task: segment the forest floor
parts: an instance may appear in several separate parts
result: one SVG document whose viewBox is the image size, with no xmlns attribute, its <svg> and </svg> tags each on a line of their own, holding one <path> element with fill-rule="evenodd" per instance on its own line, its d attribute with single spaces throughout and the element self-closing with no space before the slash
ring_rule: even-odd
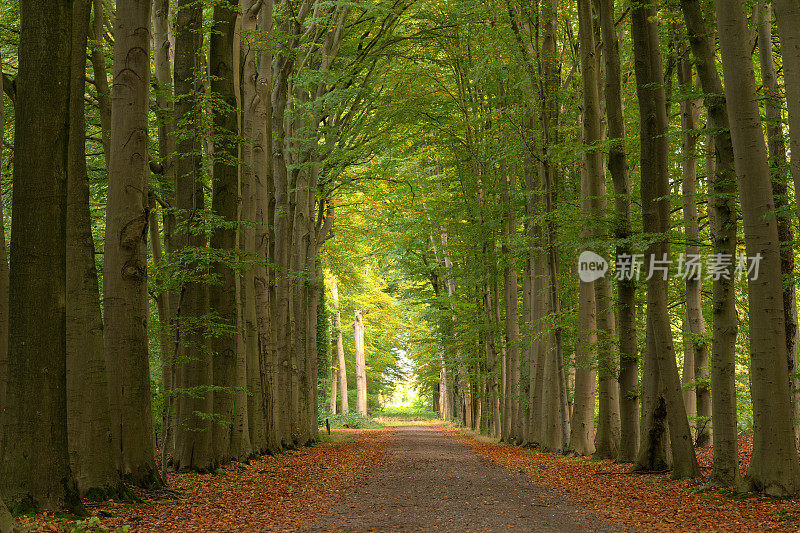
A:
<svg viewBox="0 0 800 533">
<path fill-rule="evenodd" d="M 96 522 L 98 518 L 102 525 L 73 529 L 80 523 L 87 524 L 92 518 L 82 521 L 45 514 L 19 518 L 19 522 L 31 531 L 93 533 L 126 531 L 148 533 L 221 532 L 268 532 L 295 531 L 340 498 L 340 493 L 369 476 L 369 471 L 386 460 L 386 446 L 394 434 L 390 428 L 378 431 L 348 430 L 334 430 L 331 437 L 323 436 L 323 441 L 315 445 L 273 456 L 268 456 L 245 463 L 232 463 L 214 474 L 168 473 L 169 492 L 152 494 L 141 503 L 117 503 L 87 504 Z"/>
<path fill-rule="evenodd" d="M 103 503 L 89 508 L 102 525 L 76 529 L 76 520 L 43 514 L 19 519 L 33 531 L 123 531 L 123 525 L 136 532 L 422 531 L 528 531 L 532 532 L 673 531 L 798 531 L 800 526 L 800 498 L 782 500 L 703 489 L 701 480 L 673 482 L 664 474 L 630 474 L 629 465 L 552 455 L 502 444 L 442 425 L 408 425 L 376 431 L 339 430 L 318 445 L 227 467 L 215 474 L 170 473 L 170 492 L 157 494 L 141 503 Z M 749 462 L 749 442 L 745 437 L 740 444 L 742 468 Z M 697 453 L 702 466 L 710 466 L 710 449 L 702 447 Z"/>
<path fill-rule="evenodd" d="M 620 530 L 635 532 L 644 531 L 671 532 L 800 532 L 800 497 L 788 499 L 775 499 L 753 494 L 741 494 L 704 487 L 705 479 L 685 481 L 670 480 L 669 474 L 647 474 L 631 473 L 629 464 L 566 457 L 498 443 L 484 437 L 475 438 L 474 434 L 447 428 L 447 432 L 460 443 L 472 449 L 488 460 L 525 475 L 528 479 L 561 495 L 573 504 L 603 520 L 620 524 Z M 752 447 L 751 436 L 741 436 L 739 443 L 739 459 L 742 476 L 749 464 Z M 697 450 L 698 461 L 707 479 L 712 463 L 710 445 Z"/>
</svg>

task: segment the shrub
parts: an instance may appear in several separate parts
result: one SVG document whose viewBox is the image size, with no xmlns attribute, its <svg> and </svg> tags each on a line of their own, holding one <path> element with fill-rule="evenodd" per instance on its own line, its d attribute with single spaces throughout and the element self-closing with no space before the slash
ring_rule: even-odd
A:
<svg viewBox="0 0 800 533">
<path fill-rule="evenodd" d="M 326 418 L 330 421 L 330 428 L 366 429 L 374 429 L 383 427 L 373 419 L 369 417 L 365 417 L 355 412 L 350 412 L 342 414 L 333 414 L 320 412 L 319 417 L 319 425 L 324 427 Z"/>
<path fill-rule="evenodd" d="M 419 421 L 437 419 L 439 414 L 431 410 L 424 408 L 413 406 L 411 407 L 392 407 L 383 409 L 379 417 L 399 419 L 410 421 Z"/>
</svg>

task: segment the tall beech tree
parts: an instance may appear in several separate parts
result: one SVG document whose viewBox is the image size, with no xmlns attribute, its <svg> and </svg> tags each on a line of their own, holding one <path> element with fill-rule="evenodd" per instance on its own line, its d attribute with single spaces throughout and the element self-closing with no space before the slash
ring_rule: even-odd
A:
<svg viewBox="0 0 800 533">
<path fill-rule="evenodd" d="M 175 119 L 178 126 L 175 158 L 177 226 L 173 237 L 177 253 L 181 253 L 187 276 L 180 285 L 175 313 L 176 332 L 177 384 L 176 457 L 176 467 L 206 472 L 215 466 L 211 420 L 205 414 L 213 412 L 213 367 L 207 332 L 209 303 L 208 286 L 200 279 L 209 267 L 200 253 L 206 244 L 203 223 L 205 212 L 205 197 L 202 179 L 201 143 L 202 127 L 203 60 L 202 6 L 194 0 L 181 0 L 177 6 L 175 45 Z"/>
<path fill-rule="evenodd" d="M 211 270 L 217 278 L 217 282 L 209 287 L 209 309 L 216 312 L 223 327 L 235 329 L 239 328 L 237 291 L 230 289 L 236 286 L 236 272 L 229 262 L 237 248 L 237 224 L 239 219 L 238 132 L 238 100 L 236 95 L 240 80 L 238 74 L 240 49 L 236 32 L 238 3 L 234 0 L 214 5 L 213 18 L 213 30 L 209 38 L 209 69 L 211 97 L 218 99 L 219 105 L 215 106 L 213 136 L 214 140 L 212 213 L 221 218 L 224 226 L 216 229 L 211 237 L 210 248 L 220 252 L 221 259 L 211 264 Z M 225 464 L 232 455 L 231 439 L 235 426 L 237 371 L 242 344 L 238 334 L 228 333 L 210 339 L 214 388 L 213 411 L 222 420 L 212 425 L 214 458 L 216 463 Z M 236 450 L 236 458 L 241 458 L 241 450 Z"/>
<path fill-rule="evenodd" d="M 709 213 L 713 253 L 735 257 L 737 247 L 736 196 L 736 179 L 734 169 L 734 155 L 730 132 L 728 114 L 721 79 L 717 69 L 712 26 L 705 22 L 700 0 L 680 0 L 699 81 L 705 94 L 704 99 L 712 141 L 706 149 L 715 155 L 707 159 L 706 168 L 709 185 Z M 736 313 L 733 265 L 728 265 L 724 274 L 712 279 L 712 337 L 710 378 L 712 391 L 713 450 L 714 460 L 711 478 L 714 484 L 727 487 L 736 487 L 738 478 L 738 454 L 737 407 L 735 383 L 735 352 L 738 318 Z"/>
<path fill-rule="evenodd" d="M 0 443 L 0 495 L 12 510 L 47 509 L 66 509 L 78 513 L 84 512 L 70 465 L 68 449 L 66 371 L 66 210 L 69 139 L 70 85 L 73 13 L 72 0 L 42 2 L 31 0 L 20 4 L 19 70 L 16 80 L 14 168 L 15 193 L 13 197 L 10 258 L 9 313 L 9 330 L 6 397 L 4 405 L 2 439 Z"/>
<path fill-rule="evenodd" d="M 2 442 L 3 424 L 6 397 L 7 375 L 9 300 L 9 268 L 6 244 L 5 220 L 3 214 L 3 204 L 0 200 L 0 246 L 0 442 Z M 5 131 L 5 115 L 0 108 L 0 139 L 4 139 Z M 2 165 L 2 150 L 0 150 L 0 165 Z"/>
<path fill-rule="evenodd" d="M 649 374 L 645 394 L 650 396 L 650 402 L 643 405 L 641 447 L 636 463 L 637 468 L 651 469 L 660 466 L 653 462 L 653 448 L 659 445 L 655 440 L 665 434 L 656 429 L 663 422 L 656 419 L 665 416 L 669 424 L 669 435 L 673 458 L 673 477 L 680 478 L 698 477 L 699 471 L 684 404 L 667 309 L 667 277 L 656 268 L 659 261 L 663 263 L 669 256 L 669 244 L 665 237 L 669 227 L 669 191 L 667 122 L 661 51 L 658 45 L 657 11 L 655 7 L 636 2 L 632 8 L 631 21 L 634 47 L 637 93 L 639 100 L 641 147 L 641 168 L 650 170 L 642 175 L 641 189 L 644 231 L 650 234 L 651 243 L 646 250 L 650 272 L 647 284 L 647 341 L 645 372 Z"/>
<path fill-rule="evenodd" d="M 772 38 L 772 11 L 769 3 L 760 2 L 756 6 L 757 42 L 761 72 L 761 82 L 766 92 L 765 107 L 765 116 L 768 150 L 772 182 L 773 195 L 777 216 L 777 226 L 780 243 L 780 259 L 783 294 L 783 304 L 786 333 L 785 339 L 793 424 L 795 428 L 796 441 L 800 430 L 800 402 L 798 396 L 797 361 L 797 334 L 798 324 L 796 294 L 794 279 L 794 254 L 792 249 L 793 235 L 789 206 L 786 146 L 783 132 L 781 102 L 777 71 L 773 55 Z"/>
<path fill-rule="evenodd" d="M 591 455 L 595 453 L 594 434 L 596 373 L 595 367 L 597 358 L 596 296 L 593 283 L 580 281 L 578 305 L 574 399 L 570 428 L 569 450 L 578 455 Z M 588 187 L 588 168 L 582 172 L 581 194 L 582 212 L 585 216 L 590 216 L 591 210 Z M 583 237 L 588 239 L 591 230 L 587 227 L 583 232 Z"/>
<path fill-rule="evenodd" d="M 599 145 L 602 141 L 599 84 L 601 62 L 597 54 L 595 42 L 595 28 L 592 3 L 581 0 L 579 4 L 579 28 L 583 90 L 583 141 L 587 146 L 587 152 L 584 159 L 586 175 L 587 197 L 590 203 L 590 219 L 599 222 L 592 232 L 592 236 L 598 243 L 607 239 L 603 220 L 607 215 L 605 176 Z M 598 331 L 597 364 L 599 379 L 599 413 L 596 439 L 596 454 L 602 458 L 614 459 L 618 456 L 620 433 L 619 386 L 616 376 L 616 351 L 612 348 L 615 336 L 615 322 L 610 280 L 604 277 L 593 282 L 596 295 L 596 323 Z M 604 257 L 609 255 L 603 250 L 599 250 Z"/>
<path fill-rule="evenodd" d="M 150 64 L 150 2 L 146 0 L 119 0 L 116 5 L 114 61 L 114 77 L 112 93 L 111 132 L 108 197 L 106 212 L 106 239 L 104 250 L 103 296 L 105 328 L 105 352 L 107 356 L 113 448 L 117 456 L 117 468 L 126 479 L 137 486 L 152 487 L 162 484 L 155 462 L 147 328 L 147 236 L 149 208 L 148 193 L 149 170 L 148 127 Z"/>
<path fill-rule="evenodd" d="M 248 141 L 241 144 L 241 157 L 243 164 L 240 177 L 241 219 L 250 223 L 241 227 L 239 237 L 240 250 L 248 254 L 255 254 L 255 232 L 251 224 L 255 219 L 255 209 L 253 143 L 256 128 L 255 106 L 257 77 L 256 64 L 258 52 L 255 39 L 259 12 L 264 4 L 253 1 L 242 1 L 241 6 L 242 57 L 241 122 L 242 137 Z M 246 355 L 246 385 L 249 393 L 247 403 L 249 438 L 254 450 L 261 450 L 264 445 L 266 430 L 263 414 L 263 398 L 255 370 L 259 360 L 257 317 L 254 282 L 255 273 L 252 268 L 240 274 L 242 325 Z"/>
<path fill-rule="evenodd" d="M 66 379 L 69 446 L 72 467 L 80 493 L 96 500 L 124 495 L 112 448 L 104 337 L 90 208 L 90 194 L 86 163 L 85 106 L 84 102 L 87 40 L 91 3 L 87 0 L 74 0 L 73 8 L 72 43 L 73 47 L 70 79 L 69 140 L 66 191 L 66 278 L 66 350 L 67 364 Z"/>
<path fill-rule="evenodd" d="M 257 391 L 265 424 L 263 448 L 274 452 L 281 448 L 281 437 L 279 429 L 281 414 L 279 392 L 277 388 L 277 357 L 270 344 L 271 323 L 272 317 L 268 311 L 270 307 L 270 271 L 265 263 L 269 258 L 271 239 L 269 229 L 271 221 L 270 210 L 273 198 L 272 189 L 274 185 L 272 174 L 272 108 L 268 101 L 271 93 L 273 54 L 270 46 L 252 58 L 258 60 L 258 69 L 256 73 L 256 90 L 251 107 L 256 126 L 252 133 L 253 151 L 253 180 L 250 194 L 252 221 L 255 225 L 253 252 L 257 255 L 257 262 L 253 271 L 253 285 L 256 307 L 256 317 L 258 336 L 258 362 L 253 374 L 258 381 L 251 385 L 252 390 Z M 257 24 L 258 36 L 273 36 L 273 1 L 263 2 Z M 301 331 L 294 334 L 306 340 Z M 301 313 L 296 320 L 304 320 Z"/>
<path fill-rule="evenodd" d="M 784 82 L 788 112 L 788 122 L 791 135 L 789 139 L 791 174 L 795 190 L 800 190 L 800 6 L 795 0 L 773 0 L 772 5 L 774 9 L 781 43 L 781 54 L 784 59 L 783 64 Z M 797 211 L 800 217 L 800 197 L 795 195 Z"/>
<path fill-rule="evenodd" d="M 708 378 L 708 348 L 705 337 L 706 332 L 701 299 L 701 289 L 702 271 L 695 266 L 689 266 L 700 264 L 700 240 L 698 214 L 697 173 L 697 143 L 698 101 L 690 95 L 693 89 L 693 72 L 692 63 L 687 60 L 680 60 L 676 69 L 681 90 L 689 95 L 681 101 L 681 126 L 683 131 L 681 144 L 682 190 L 682 206 L 686 244 L 685 248 L 686 290 L 686 337 L 684 359 L 684 387 L 688 381 L 689 389 L 684 396 L 687 414 L 690 418 L 696 416 L 696 420 L 691 421 L 695 429 L 695 441 L 698 445 L 705 444 L 710 440 L 711 398 L 707 384 Z"/>
<path fill-rule="evenodd" d="M 558 0 L 548 0 L 542 7 L 543 38 L 540 53 L 542 65 L 541 104 L 543 109 L 541 175 L 545 212 L 548 216 L 544 234 L 547 244 L 545 267 L 546 274 L 544 295 L 546 320 L 556 320 L 561 311 L 561 299 L 559 287 L 559 261 L 556 240 L 557 227 L 553 217 L 556 209 L 555 196 L 559 179 L 558 164 L 552 156 L 553 146 L 558 139 L 560 70 L 557 57 L 557 22 Z M 562 331 L 558 325 L 546 328 L 545 354 L 543 385 L 542 417 L 543 431 L 541 443 L 545 449 L 563 450 L 567 443 L 569 435 L 569 418 L 564 364 Z"/>
<path fill-rule="evenodd" d="M 597 318 L 596 280 L 592 282 L 580 282 L 578 306 L 578 326 L 576 343 L 575 398 L 571 422 L 570 449 L 578 455 L 590 455 L 595 453 L 594 434 L 596 371 L 598 365 Z M 595 54 L 594 33 L 591 2 L 581 0 L 578 4 L 579 30 L 583 92 L 583 107 L 581 115 L 583 124 L 583 143 L 596 145 L 600 138 L 599 96 L 597 83 L 599 63 Z M 591 149 L 582 158 L 581 181 L 581 213 L 590 220 L 594 214 L 593 201 L 596 181 L 603 178 L 599 151 Z M 582 231 L 582 237 L 589 240 L 592 236 L 593 228 L 587 227 Z"/>
<path fill-rule="evenodd" d="M 163 240 L 159 234 L 155 212 L 150 223 L 151 242 L 154 264 L 159 268 L 165 265 L 165 259 L 174 248 L 173 236 L 175 228 L 175 164 L 174 94 L 171 53 L 170 1 L 166 0 L 154 0 L 152 5 L 154 81 L 157 91 L 155 95 L 158 121 L 158 148 L 161 170 L 161 202 L 168 208 L 163 210 Z M 161 415 L 162 433 L 162 450 L 174 450 L 176 401 L 175 388 L 177 365 L 175 354 L 175 325 L 173 321 L 178 302 L 175 290 L 169 290 L 157 295 L 157 301 L 161 334 L 161 385 L 164 398 Z M 162 473 L 166 475 L 168 455 L 162 454 Z"/>
<path fill-rule="evenodd" d="M 617 34 L 613 0 L 599 0 L 599 15 L 604 51 L 602 55 L 606 71 L 604 91 L 608 126 L 609 151 L 607 161 L 608 171 L 613 180 L 615 210 L 614 235 L 617 240 L 615 251 L 617 256 L 631 255 L 632 251 L 628 240 L 631 236 L 631 187 L 624 142 L 626 135 L 622 97 L 622 85 L 619 44 Z M 636 280 L 631 276 L 617 279 L 618 330 L 620 355 L 619 388 L 620 416 L 620 441 L 618 459 L 624 461 L 632 461 L 638 449 L 639 429 L 639 396 L 636 316 Z"/>
<path fill-rule="evenodd" d="M 731 0 L 719 0 L 716 5 L 723 70 L 725 77 L 738 82 L 725 84 L 725 94 L 728 106 L 747 253 L 750 258 L 760 257 L 759 276 L 748 279 L 748 301 L 751 312 L 751 329 L 750 348 L 754 427 L 753 454 L 746 479 L 749 488 L 773 495 L 796 494 L 800 489 L 800 464 L 797 460 L 790 405 L 780 262 L 780 247 L 767 152 L 757 103 L 754 73 L 748 42 L 742 37 L 749 34 L 743 5 Z"/>
<path fill-rule="evenodd" d="M 513 168 L 509 170 L 506 162 L 500 162 L 500 178 L 502 182 L 502 200 L 506 208 L 503 232 L 504 236 L 502 248 L 508 258 L 504 270 L 504 282 L 505 332 L 507 347 L 506 373 L 508 385 L 506 393 L 503 428 L 503 438 L 510 443 L 519 443 L 522 437 L 519 408 L 521 401 L 520 339 L 519 320 L 518 270 L 515 259 L 510 253 L 517 229 L 516 217 L 513 210 L 515 206 L 512 202 L 512 187 L 514 187 Z M 465 399 L 465 411 L 471 411 L 471 400 L 468 395 Z M 470 386 L 462 376 L 462 389 Z M 448 285 L 452 282 L 448 279 Z M 470 416 L 470 427 L 472 421 Z"/>
<path fill-rule="evenodd" d="M 363 312 L 357 309 L 354 316 L 354 320 L 352 326 L 354 330 L 354 342 L 356 382 L 357 402 L 357 412 L 363 416 L 367 416 L 367 390 L 364 345 L 364 331 Z"/>
<path fill-rule="evenodd" d="M 341 324 L 341 313 L 339 305 L 339 296 L 337 283 L 333 282 L 330 289 L 334 307 L 333 337 L 335 344 L 338 373 L 336 377 L 338 380 L 340 400 L 339 404 L 341 413 L 347 413 L 349 410 L 349 404 L 347 392 L 348 390 L 347 384 L 346 365 Z"/>
</svg>

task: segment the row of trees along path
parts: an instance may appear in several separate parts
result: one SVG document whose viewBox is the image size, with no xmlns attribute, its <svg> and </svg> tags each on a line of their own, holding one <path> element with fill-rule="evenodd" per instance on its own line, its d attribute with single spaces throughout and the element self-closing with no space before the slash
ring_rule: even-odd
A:
<svg viewBox="0 0 800 533">
<path fill-rule="evenodd" d="M 800 211 L 800 10 L 795 0 L 615 4 L 613 0 L 545 0 L 541 2 L 249 0 L 11 0 L 0 7 L 3 104 L 0 162 L 6 195 L 0 238 L 0 500 L 0 531 L 13 527 L 8 510 L 66 509 L 81 515 L 87 499 L 128 498 L 131 491 L 162 488 L 169 470 L 211 472 L 223 464 L 316 443 L 321 406 L 330 410 L 347 410 L 348 387 L 355 384 L 358 413 L 365 414 L 401 375 L 401 353 L 411 360 L 416 384 L 442 415 L 513 444 L 631 463 L 635 471 L 671 470 L 674 478 L 700 477 L 695 446 L 714 447 L 710 484 L 780 496 L 800 493 L 797 313 L 794 230 Z M 584 250 L 613 265 L 607 275 L 582 282 L 574 266 Z M 737 451 L 741 429 L 752 433 L 752 457 L 741 477 Z M 341 338 L 341 307 L 354 312 L 353 349 Z M 643 257 L 642 276 L 624 274 L 624 260 Z M 694 257 L 702 273 L 680 277 Z M 352 355 L 355 372 L 351 385 L 344 369 Z M 363 316 L 369 309 L 374 325 L 364 331 Z M 671 258 L 672 276 L 661 276 Z"/>
</svg>

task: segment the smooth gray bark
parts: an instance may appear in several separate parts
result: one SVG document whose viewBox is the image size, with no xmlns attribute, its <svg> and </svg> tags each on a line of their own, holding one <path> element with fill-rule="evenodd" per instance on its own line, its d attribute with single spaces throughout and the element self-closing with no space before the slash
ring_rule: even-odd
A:
<svg viewBox="0 0 800 533">
<path fill-rule="evenodd" d="M 780 269 L 780 248 L 767 152 L 756 96 L 756 88 L 748 34 L 747 18 L 742 4 L 735 0 L 717 0 L 716 6 L 723 71 L 728 82 L 725 86 L 745 234 L 746 251 L 749 257 L 761 256 L 758 278 L 748 281 L 748 297 L 750 320 L 751 392 L 753 403 L 754 434 L 753 453 L 746 480 L 750 489 L 776 496 L 792 495 L 800 491 L 800 466 L 798 462 L 791 416 L 782 291 Z"/>
<path fill-rule="evenodd" d="M 147 270 L 148 185 L 149 177 L 148 128 L 150 68 L 150 0 L 119 0 L 116 5 L 114 75 L 111 122 L 111 146 L 104 254 L 103 296 L 104 300 L 105 346 L 108 367 L 112 431 L 119 472 L 131 483 L 143 487 L 161 486 L 161 482 L 154 460 L 155 455 L 150 380 L 147 328 L 148 319 Z"/>
</svg>

